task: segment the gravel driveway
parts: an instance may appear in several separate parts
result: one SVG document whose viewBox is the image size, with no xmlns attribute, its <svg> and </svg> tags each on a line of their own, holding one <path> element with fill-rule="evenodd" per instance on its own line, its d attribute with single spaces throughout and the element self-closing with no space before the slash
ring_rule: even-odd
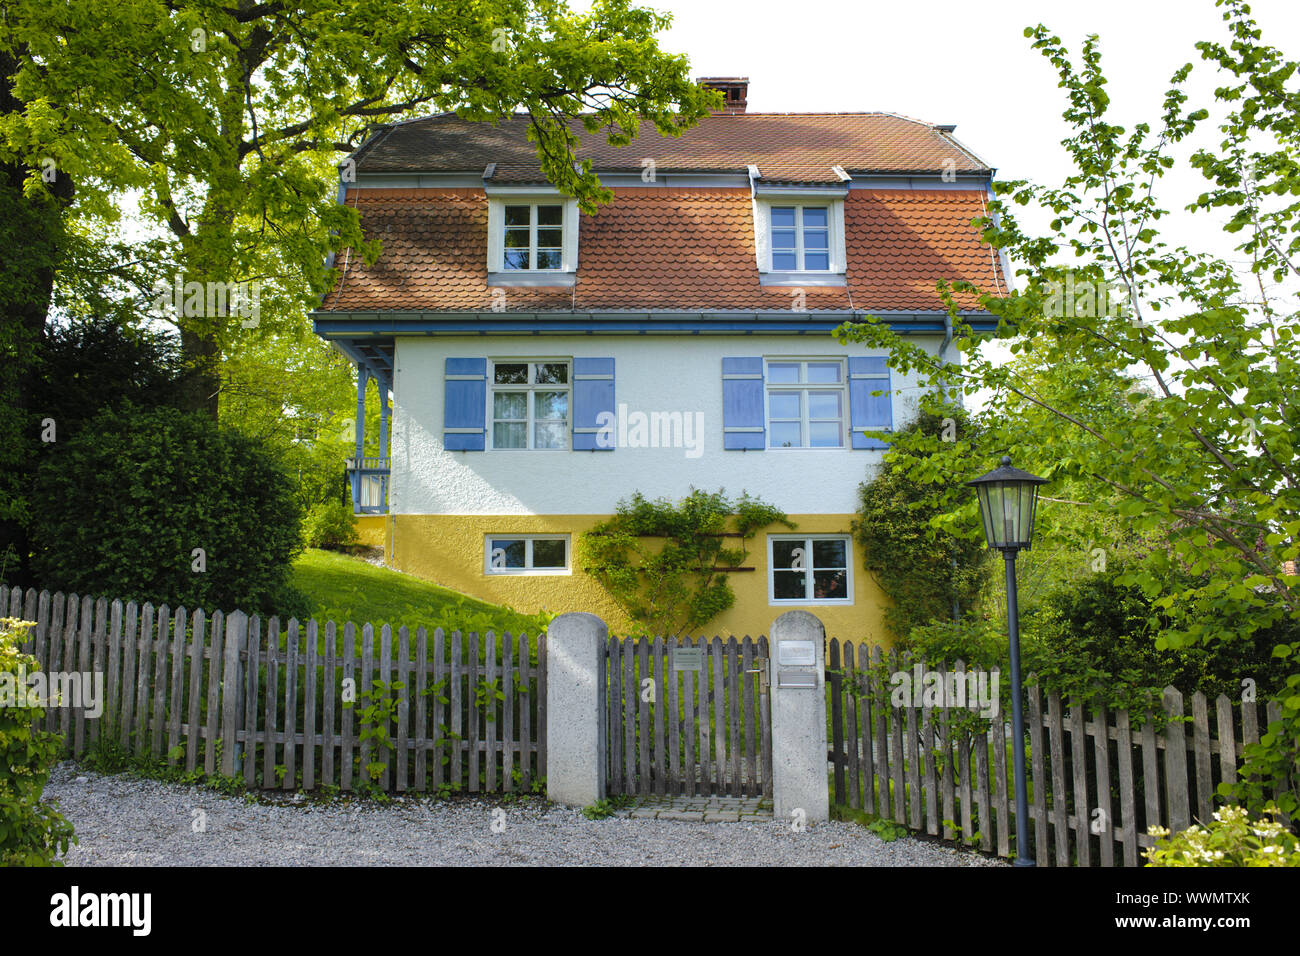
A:
<svg viewBox="0 0 1300 956">
<path fill-rule="evenodd" d="M 705 823 L 617 818 L 589 821 L 579 811 L 534 800 L 510 805 L 480 797 L 445 800 L 403 798 L 386 805 L 340 801 L 283 806 L 254 803 L 200 789 L 122 775 L 98 775 L 66 763 L 56 767 L 46 791 L 73 824 L 80 841 L 64 859 L 69 866 L 446 865 L 765 866 L 934 866 L 1001 865 L 976 854 L 908 838 L 886 843 L 859 825 L 837 822 L 818 824 L 796 834 L 788 823 Z"/>
</svg>

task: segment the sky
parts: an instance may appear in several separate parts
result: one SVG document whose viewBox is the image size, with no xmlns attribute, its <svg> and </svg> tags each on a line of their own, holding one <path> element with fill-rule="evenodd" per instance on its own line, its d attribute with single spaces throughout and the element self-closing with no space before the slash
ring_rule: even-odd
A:
<svg viewBox="0 0 1300 956">
<path fill-rule="evenodd" d="M 1188 90 L 1212 101 L 1215 78 L 1194 47 L 1197 40 L 1227 38 L 1221 10 L 1210 0 L 1095 0 L 1083 4 L 1048 0 L 999 0 L 993 4 L 956 0 L 892 3 L 834 0 L 797 4 L 766 0 L 643 0 L 644 5 L 672 14 L 675 22 L 660 37 L 664 49 L 689 55 L 694 76 L 748 76 L 750 112 L 888 111 L 939 124 L 957 124 L 956 137 L 997 170 L 997 177 L 1057 184 L 1071 169 L 1059 143 L 1068 131 L 1060 115 L 1065 102 L 1052 66 L 1024 35 L 1024 28 L 1042 22 L 1076 52 L 1087 34 L 1098 33 L 1115 117 L 1125 124 L 1157 120 L 1170 75 L 1185 62 L 1196 63 Z M 1262 0 L 1250 5 L 1264 38 L 1292 57 L 1300 56 L 1300 1 Z M 1191 244 L 1227 255 L 1230 245 L 1204 214 L 1167 220 Z M 1202 191 L 1200 176 L 1173 175 L 1165 184 L 1166 208 L 1179 209 Z M 1047 217 L 1034 224 L 1031 213 L 1024 224 L 1043 227 Z"/>
<path fill-rule="evenodd" d="M 997 178 L 1058 185 L 1072 168 L 1060 141 L 1069 131 L 1060 114 L 1066 102 L 1053 67 L 1023 33 L 1040 22 L 1063 40 L 1075 59 L 1086 35 L 1098 34 L 1112 108 L 1111 121 L 1130 127 L 1139 120 L 1157 126 L 1171 74 L 1192 61 L 1188 108 L 1214 107 L 1213 90 L 1222 80 L 1194 47 L 1198 40 L 1228 40 L 1221 10 L 1210 0 L 1095 0 L 1065 4 L 1056 0 L 1000 0 L 992 4 L 953 0 L 895 3 L 830 0 L 800 4 L 767 0 L 643 0 L 645 5 L 674 15 L 672 27 L 661 35 L 662 48 L 689 56 L 694 76 L 747 76 L 749 112 L 889 111 L 937 124 L 956 124 L 955 137 L 995 169 Z M 1183 211 L 1206 186 L 1199 173 L 1180 163 L 1158 187 L 1157 199 L 1172 215 L 1160 221 L 1163 238 L 1240 262 L 1231 237 L 1208 214 Z M 1300 0 L 1261 0 L 1250 5 L 1265 42 L 1280 48 L 1290 59 L 1300 57 Z M 1049 214 L 1031 207 L 1015 211 L 1023 227 L 1036 234 L 1048 233 Z M 1186 156 L 1194 146 L 1217 146 L 1217 132 L 1209 125 L 1175 155 Z M 982 392 L 966 398 L 967 407 L 981 408 L 990 397 Z M 1009 354 L 995 346 L 993 356 Z"/>
<path fill-rule="evenodd" d="M 1057 178 L 1067 169 L 1058 144 L 1066 129 L 1060 115 L 1063 102 L 1052 67 L 1023 34 L 1024 28 L 1042 22 L 1075 50 L 1088 33 L 1099 33 L 1112 97 L 1122 116 L 1156 116 L 1171 73 L 1183 63 L 1200 60 L 1195 41 L 1225 37 L 1221 11 L 1209 0 L 1092 0 L 1086 3 L 1004 0 L 991 4 L 946 0 L 887 4 L 857 0 L 827 0 L 801 5 L 765 0 L 646 0 L 646 6 L 672 13 L 675 20 L 660 42 L 667 49 L 689 55 L 695 76 L 748 76 L 750 111 L 890 111 L 935 123 L 957 123 L 957 137 L 1008 178 Z M 1250 6 L 1268 41 L 1295 56 L 1300 45 L 1300 4 L 1294 0 L 1262 0 Z"/>
</svg>

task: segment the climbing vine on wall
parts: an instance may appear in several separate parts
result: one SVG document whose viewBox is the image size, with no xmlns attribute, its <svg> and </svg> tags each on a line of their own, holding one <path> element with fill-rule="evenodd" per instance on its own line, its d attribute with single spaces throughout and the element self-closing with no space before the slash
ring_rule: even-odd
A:
<svg viewBox="0 0 1300 956">
<path fill-rule="evenodd" d="M 785 512 L 744 492 L 735 501 L 722 490 L 710 493 L 692 487 L 683 500 L 649 499 L 638 492 L 620 502 L 615 515 L 580 536 L 578 552 L 585 569 L 646 634 L 675 635 L 695 630 L 735 604 L 735 596 L 728 582 L 728 574 L 744 566 L 749 553 L 749 543 L 759 529 L 776 523 L 794 529 Z"/>
</svg>

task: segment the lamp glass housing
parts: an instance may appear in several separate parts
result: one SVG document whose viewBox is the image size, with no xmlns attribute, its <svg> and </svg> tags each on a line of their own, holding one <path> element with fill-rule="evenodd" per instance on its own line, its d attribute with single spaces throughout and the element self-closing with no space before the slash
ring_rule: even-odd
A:
<svg viewBox="0 0 1300 956">
<path fill-rule="evenodd" d="M 987 542 L 990 548 L 1002 550 L 1027 550 L 1031 547 L 1035 520 L 1038 486 L 1047 480 L 1011 467 L 1009 458 L 1004 458 L 1000 468 L 968 483 L 976 488 Z"/>
</svg>

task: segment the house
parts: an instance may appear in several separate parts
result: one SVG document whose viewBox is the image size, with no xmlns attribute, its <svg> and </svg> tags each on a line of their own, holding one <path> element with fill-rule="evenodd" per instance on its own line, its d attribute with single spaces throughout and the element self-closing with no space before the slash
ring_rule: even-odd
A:
<svg viewBox="0 0 1300 956">
<path fill-rule="evenodd" d="M 985 212 L 993 170 L 953 138 L 953 130 L 888 113 L 749 113 L 745 78 L 704 81 L 726 91 L 728 105 L 676 139 L 649 130 L 624 149 L 588 137 L 578 158 L 588 158 L 614 200 L 588 217 L 542 178 L 522 115 L 493 126 L 439 115 L 384 127 L 352 156 L 340 193 L 384 251 L 371 268 L 347 252 L 337 259 L 338 282 L 313 315 L 316 330 L 359 366 L 357 457 L 349 462 L 354 501 L 367 534 L 384 545 L 389 565 L 480 598 L 525 610 L 592 611 L 618 628 L 625 623 L 610 599 L 573 559 L 577 538 L 633 493 L 678 499 L 692 487 L 750 493 L 786 511 L 798 528 L 758 534 L 747 571 L 730 574 L 737 605 L 708 626 L 717 634 L 764 634 L 776 615 L 794 606 L 817 612 L 833 636 L 882 641 L 882 596 L 849 534 L 858 486 L 880 462 L 884 445 L 861 431 L 895 427 L 909 416 L 918 383 L 889 369 L 881 351 L 837 344 L 829 332 L 848 319 L 876 313 L 936 352 L 950 347 L 936 280 L 968 279 L 996 291 L 1004 282 L 1002 266 L 971 222 Z M 361 457 L 367 381 L 377 381 L 383 433 L 379 458 Z M 976 329 L 993 327 L 987 314 L 971 315 Z"/>
</svg>

